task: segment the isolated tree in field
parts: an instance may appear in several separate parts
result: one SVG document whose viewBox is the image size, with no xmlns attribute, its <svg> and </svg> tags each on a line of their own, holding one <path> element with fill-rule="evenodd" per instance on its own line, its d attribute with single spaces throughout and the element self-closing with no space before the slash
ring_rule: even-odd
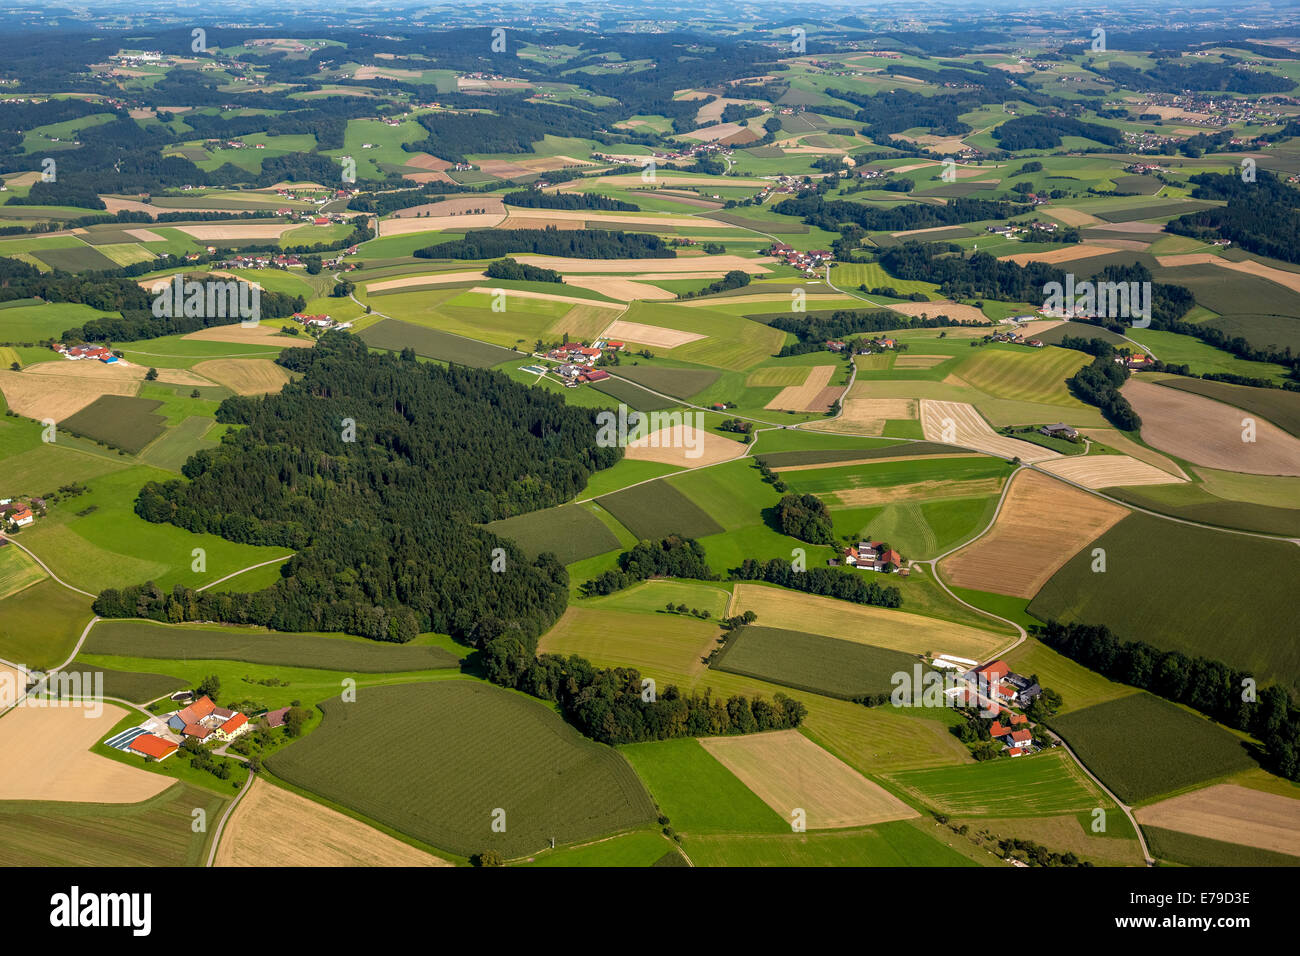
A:
<svg viewBox="0 0 1300 956">
<path fill-rule="evenodd" d="M 201 681 L 196 689 L 196 695 L 200 697 L 205 696 L 215 699 L 219 697 L 221 684 L 219 677 L 214 674 L 207 676 Z"/>
<path fill-rule="evenodd" d="M 158 373 L 156 368 L 152 367 L 148 369 L 145 378 L 146 381 L 155 381 L 158 377 Z"/>
</svg>

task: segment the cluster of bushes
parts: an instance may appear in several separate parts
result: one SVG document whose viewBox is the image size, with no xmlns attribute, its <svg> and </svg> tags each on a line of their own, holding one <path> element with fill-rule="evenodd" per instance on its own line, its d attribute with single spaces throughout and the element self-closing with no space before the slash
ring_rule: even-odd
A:
<svg viewBox="0 0 1300 956">
<path fill-rule="evenodd" d="M 485 271 L 486 277 L 510 280 L 532 281 L 563 284 L 563 275 L 557 271 L 521 263 L 509 257 L 490 262 Z"/>
<path fill-rule="evenodd" d="M 463 239 L 444 242 L 415 250 L 413 254 L 417 258 L 436 259 L 492 259 L 505 257 L 513 253 L 528 253 L 553 256 L 592 259 L 630 259 L 673 258 L 677 255 L 658 235 L 605 230 L 559 230 L 551 226 L 543 229 L 512 229 L 470 230 Z"/>
<path fill-rule="evenodd" d="M 1266 749 L 1265 765 L 1273 772 L 1292 780 L 1300 780 L 1300 713 L 1283 687 L 1271 684 L 1255 691 L 1253 698 L 1245 689 L 1255 687 L 1253 677 L 1220 661 L 1202 657 L 1191 658 L 1177 650 L 1165 651 L 1141 641 L 1120 641 L 1106 626 L 1050 621 L 1044 625 L 1031 627 L 1031 632 L 1051 648 L 1108 677 L 1196 709 L 1229 726 L 1250 733 L 1262 741 Z"/>
<path fill-rule="evenodd" d="M 712 736 L 742 734 L 799 727 L 807 713 L 804 703 L 777 693 L 772 701 L 736 695 L 726 699 L 712 697 L 708 690 L 702 695 L 683 695 L 674 684 L 652 693 L 636 668 L 599 668 L 579 656 L 534 655 L 512 636 L 491 641 L 482 654 L 485 677 L 494 682 L 558 704 L 565 718 L 589 738 L 613 745 L 691 736 Z"/>
<path fill-rule="evenodd" d="M 512 206 L 530 208 L 543 208 L 567 210 L 594 210 L 636 212 L 640 211 L 640 207 L 632 203 L 598 194 L 573 192 L 562 192 L 548 193 L 538 189 L 506 193 L 501 199 L 504 204 Z"/>
<path fill-rule="evenodd" d="M 752 580 L 761 581 L 808 593 L 836 598 L 861 604 L 897 609 L 903 604 L 900 590 L 895 585 L 883 586 L 867 578 L 875 576 L 853 571 L 844 571 L 828 567 L 814 567 L 796 572 L 789 561 L 774 558 L 766 562 L 747 558 L 739 568 L 731 570 L 731 580 Z"/>
<path fill-rule="evenodd" d="M 641 541 L 629 551 L 620 554 L 617 569 L 612 569 L 581 585 L 583 596 L 595 596 L 609 594 L 651 577 L 664 576 L 715 581 L 717 577 L 708 566 L 704 548 L 696 540 L 676 535 L 671 535 L 658 541 Z"/>
<path fill-rule="evenodd" d="M 779 528 L 783 533 L 812 544 L 825 545 L 833 544 L 835 540 L 831 515 L 825 503 L 814 494 L 787 494 L 776 504 L 775 515 Z"/>
<path fill-rule="evenodd" d="M 750 274 L 742 270 L 730 270 L 720 279 L 699 290 L 680 294 L 679 298 L 687 299 L 714 294 L 744 287 L 750 283 L 751 279 Z"/>
<path fill-rule="evenodd" d="M 1071 392 L 1081 400 L 1099 408 L 1107 420 L 1123 431 L 1133 431 L 1140 428 L 1142 420 L 1119 389 L 1129 376 L 1128 369 L 1113 360 L 1111 355 L 1098 355 L 1091 364 L 1083 367 L 1073 376 L 1065 380 Z"/>
</svg>

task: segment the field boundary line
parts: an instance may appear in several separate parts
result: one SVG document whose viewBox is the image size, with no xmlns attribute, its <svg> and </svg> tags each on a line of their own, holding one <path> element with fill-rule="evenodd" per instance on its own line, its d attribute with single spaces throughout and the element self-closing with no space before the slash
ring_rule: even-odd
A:
<svg viewBox="0 0 1300 956">
<path fill-rule="evenodd" d="M 270 565 L 286 561 L 292 558 L 295 554 L 291 554 L 278 558 L 266 561 L 241 569 L 195 589 L 197 591 L 203 591 L 252 570 Z"/>
<path fill-rule="evenodd" d="M 69 584 L 57 576 L 36 554 L 9 535 L 0 534 L 0 539 L 6 540 L 12 545 L 16 546 L 34 560 L 55 582 L 68 589 L 93 599 L 98 596 Z"/>
</svg>

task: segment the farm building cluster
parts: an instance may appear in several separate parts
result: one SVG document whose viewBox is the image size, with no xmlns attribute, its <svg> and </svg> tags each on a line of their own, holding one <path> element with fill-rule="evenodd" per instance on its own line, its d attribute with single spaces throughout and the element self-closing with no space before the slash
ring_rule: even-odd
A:
<svg viewBox="0 0 1300 956">
<path fill-rule="evenodd" d="M 595 368 L 597 361 L 608 352 L 617 352 L 623 350 L 625 343 L 618 341 L 596 340 L 589 346 L 582 343 L 565 343 L 547 352 L 546 357 L 558 364 L 551 370 L 565 382 L 566 386 L 575 387 L 582 384 L 608 379 L 610 375 L 606 370 Z M 530 366 L 527 370 L 538 370 Z"/>
<path fill-rule="evenodd" d="M 852 546 L 843 549 L 843 564 L 861 570 L 885 573 L 899 573 L 904 576 L 908 576 L 910 572 L 904 565 L 904 558 L 900 553 L 883 542 L 862 541 L 856 547 Z"/>
<path fill-rule="evenodd" d="M 787 265 L 800 270 L 807 276 L 813 275 L 818 267 L 828 264 L 833 261 L 835 257 L 829 250 L 814 250 L 806 252 L 794 249 L 786 243 L 776 242 L 767 249 L 767 254 L 778 259 Z"/>
<path fill-rule="evenodd" d="M 45 511 L 45 501 L 40 498 L 33 498 L 27 501 L 10 498 L 0 499 L 0 531 L 7 529 L 16 529 L 26 527 L 34 523 L 37 515 L 43 515 Z"/>
<path fill-rule="evenodd" d="M 1034 338 L 1025 338 L 1021 333 L 1014 331 L 998 332 L 989 335 L 987 340 L 991 342 L 1018 344 L 1022 344 L 1034 348 L 1042 348 L 1046 345 L 1041 340 Z"/>
<path fill-rule="evenodd" d="M 871 340 L 857 340 L 851 343 L 838 340 L 826 340 L 825 347 L 829 350 L 835 352 L 850 352 L 851 354 L 868 355 L 896 349 L 898 344 L 896 340 L 886 337 L 879 337 Z"/>
<path fill-rule="evenodd" d="M 87 345 L 81 345 L 69 346 L 63 343 L 55 342 L 50 346 L 53 350 L 69 360 L 96 360 L 106 364 L 114 364 L 120 361 L 119 357 L 110 349 L 101 346 Z"/>
<path fill-rule="evenodd" d="M 159 762 L 175 753 L 187 737 L 202 743 L 218 743 L 227 744 L 249 730 L 252 725 L 246 715 L 235 710 L 219 707 L 206 695 L 169 714 L 151 718 L 138 726 L 119 733 L 106 740 L 105 744 L 116 749 L 134 753 Z"/>
<path fill-rule="evenodd" d="M 352 322 L 338 322 L 327 314 L 312 314 L 300 312 L 295 312 L 291 318 L 308 329 L 314 329 L 323 331 L 331 329 L 340 330 L 346 330 L 352 327 Z"/>
</svg>

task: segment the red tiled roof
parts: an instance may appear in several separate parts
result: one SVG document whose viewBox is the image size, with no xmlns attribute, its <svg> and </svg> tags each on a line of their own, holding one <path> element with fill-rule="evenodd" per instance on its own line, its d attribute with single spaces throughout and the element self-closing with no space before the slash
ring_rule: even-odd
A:
<svg viewBox="0 0 1300 956">
<path fill-rule="evenodd" d="M 1003 660 L 997 660 L 976 669 L 976 673 L 984 677 L 991 683 L 1000 681 L 1002 677 L 1009 673 L 1009 668 Z"/>
<path fill-rule="evenodd" d="M 1025 714 L 1010 714 L 1010 721 L 1013 726 L 1023 724 L 1028 722 L 1028 718 Z"/>
<path fill-rule="evenodd" d="M 196 724 L 204 718 L 212 714 L 217 707 L 208 696 L 203 696 L 187 707 L 177 713 L 178 717 L 187 724 Z"/>
<path fill-rule="evenodd" d="M 1020 730 L 1018 731 L 1014 731 L 1009 735 L 1016 744 L 1026 743 L 1032 740 L 1033 736 L 1032 732 L 1028 730 Z"/>
<path fill-rule="evenodd" d="M 1008 752 L 1010 756 L 1014 757 L 1022 755 L 1025 751 L 1021 748 L 1017 747 L 1012 747 L 1014 748 L 1010 748 Z"/>
<path fill-rule="evenodd" d="M 1011 728 L 1002 725 L 999 721 L 995 721 L 990 727 L 990 733 L 992 737 L 1001 737 L 1006 735 L 1011 732 Z"/>
<path fill-rule="evenodd" d="M 247 717 L 241 713 L 237 713 L 232 717 L 223 723 L 219 729 L 222 733 L 232 734 L 238 730 L 247 723 Z"/>
<path fill-rule="evenodd" d="M 201 724 L 193 723 L 187 723 L 183 731 L 185 735 L 195 737 L 201 740 L 204 739 L 212 733 L 212 729 Z"/>
<path fill-rule="evenodd" d="M 285 707 L 275 711 L 271 711 L 265 714 L 263 718 L 268 728 L 274 728 L 282 726 L 285 722 L 285 718 L 290 707 Z"/>
<path fill-rule="evenodd" d="M 158 736 L 151 734 L 142 734 L 134 739 L 128 747 L 133 750 L 156 759 L 163 759 L 178 749 L 177 745 Z"/>
</svg>

